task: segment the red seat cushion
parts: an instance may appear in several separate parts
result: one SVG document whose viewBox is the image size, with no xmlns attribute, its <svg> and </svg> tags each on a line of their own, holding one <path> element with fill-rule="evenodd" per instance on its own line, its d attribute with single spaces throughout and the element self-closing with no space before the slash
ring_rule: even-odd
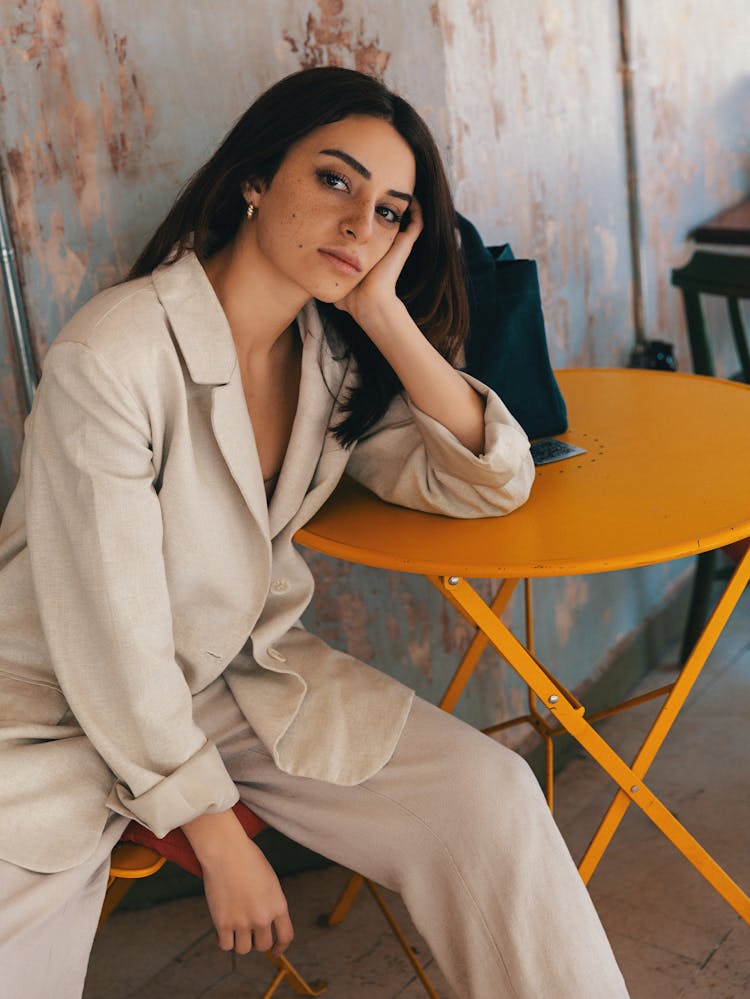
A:
<svg viewBox="0 0 750 999">
<path fill-rule="evenodd" d="M 121 836 L 121 841 L 133 842 L 154 849 L 162 856 L 198 877 L 202 877 L 202 871 L 197 858 L 187 838 L 181 828 L 176 828 L 162 838 L 158 838 L 148 829 L 135 821 L 131 821 Z M 240 802 L 233 806 L 233 810 L 249 838 L 254 838 L 268 825 Z"/>
</svg>

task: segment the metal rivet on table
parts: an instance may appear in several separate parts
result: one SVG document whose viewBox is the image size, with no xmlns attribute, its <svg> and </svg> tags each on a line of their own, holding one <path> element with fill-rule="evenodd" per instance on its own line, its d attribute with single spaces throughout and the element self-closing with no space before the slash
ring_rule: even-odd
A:
<svg viewBox="0 0 750 999">
<path fill-rule="evenodd" d="M 632 793 L 636 793 L 639 791 L 639 787 L 638 785 L 634 785 L 630 788 L 631 792 Z"/>
<path fill-rule="evenodd" d="M 448 583 L 450 586 L 454 586 L 458 584 L 460 580 L 460 578 L 456 576 L 450 576 L 448 579 Z"/>
<path fill-rule="evenodd" d="M 548 699 L 548 703 L 553 704 L 554 704 L 558 703 L 559 699 L 558 695 L 554 694 L 550 695 Z"/>
</svg>

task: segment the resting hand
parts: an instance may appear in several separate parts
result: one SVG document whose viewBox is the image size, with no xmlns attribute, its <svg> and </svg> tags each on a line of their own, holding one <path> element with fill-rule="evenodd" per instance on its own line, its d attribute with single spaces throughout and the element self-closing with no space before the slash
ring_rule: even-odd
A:
<svg viewBox="0 0 750 999">
<path fill-rule="evenodd" d="M 182 827 L 194 850 L 203 870 L 205 894 L 210 914 L 216 930 L 220 949 L 245 954 L 252 950 L 263 951 L 272 950 L 277 957 L 288 947 L 294 935 L 285 897 L 276 875 L 260 849 L 246 835 L 232 811 L 215 814 L 205 814 Z"/>
<path fill-rule="evenodd" d="M 336 307 L 351 314 L 354 319 L 366 333 L 370 334 L 370 327 L 375 326 L 394 305 L 403 307 L 396 295 L 396 283 L 416 241 L 422 231 L 423 226 L 421 210 L 418 202 L 415 197 L 410 204 L 410 220 L 406 228 L 397 234 L 388 251 L 357 285 L 342 299 L 335 303 Z"/>
<path fill-rule="evenodd" d="M 475 455 L 482 454 L 485 447 L 484 430 L 485 410 L 484 401 L 431 343 L 413 320 L 406 306 L 396 295 L 396 282 L 423 227 L 420 207 L 415 198 L 411 205 L 412 217 L 407 228 L 396 236 L 388 251 L 354 289 L 336 304 L 338 308 L 347 310 L 393 369 L 409 399 L 415 407 L 441 424 Z"/>
</svg>

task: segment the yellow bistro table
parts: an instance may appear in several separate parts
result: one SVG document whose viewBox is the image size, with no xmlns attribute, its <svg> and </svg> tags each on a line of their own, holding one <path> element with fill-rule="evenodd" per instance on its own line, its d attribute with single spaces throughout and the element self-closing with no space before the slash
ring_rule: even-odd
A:
<svg viewBox="0 0 750 999">
<path fill-rule="evenodd" d="M 529 502 L 506 517 L 460 520 L 416 512 L 383 502 L 346 478 L 326 505 L 295 537 L 298 542 L 311 549 L 355 563 L 425 575 L 478 630 L 440 705 L 452 710 L 487 642 L 514 668 L 549 714 L 534 709 L 526 718 L 547 736 L 554 731 L 542 718 L 573 735 L 619 787 L 578 868 L 587 882 L 631 802 L 637 805 L 723 897 L 750 924 L 750 898 L 687 831 L 646 783 L 647 772 L 750 578 L 750 551 L 740 562 L 676 681 L 653 693 L 666 697 L 632 764 L 623 760 L 592 726 L 583 706 L 554 675 L 554 664 L 543 664 L 533 654 L 533 630 L 528 619 L 525 645 L 499 618 L 518 580 L 595 573 L 661 563 L 710 550 L 750 536 L 750 386 L 696 375 L 624 369 L 558 371 L 559 381 L 568 406 L 570 429 L 560 438 L 585 449 L 587 453 L 539 467 Z M 488 605 L 466 578 L 504 579 L 496 598 Z"/>
</svg>

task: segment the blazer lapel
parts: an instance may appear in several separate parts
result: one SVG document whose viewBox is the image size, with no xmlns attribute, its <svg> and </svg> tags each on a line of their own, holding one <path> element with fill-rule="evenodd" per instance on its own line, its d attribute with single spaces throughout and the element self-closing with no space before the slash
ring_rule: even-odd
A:
<svg viewBox="0 0 750 999">
<path fill-rule="evenodd" d="M 211 417 L 212 429 L 227 466 L 263 535 L 270 544 L 268 509 L 262 475 L 250 419 L 247 411 L 235 347 L 226 317 L 203 268 L 193 253 L 189 252 L 174 263 L 162 265 L 152 274 L 156 292 L 165 310 L 189 374 L 194 384 L 213 386 Z"/>
<path fill-rule="evenodd" d="M 239 368 L 237 366 L 228 384 L 213 388 L 211 418 L 214 434 L 227 465 L 249 508 L 259 525 L 266 540 L 270 543 L 268 507 L 261 468 L 251 422 L 248 413 Z"/>
<path fill-rule="evenodd" d="M 298 316 L 298 323 L 303 342 L 303 350 L 299 396 L 292 431 L 278 481 L 269 507 L 269 525 L 271 538 L 275 537 L 298 512 L 315 474 L 325 445 L 334 444 L 327 433 L 346 370 L 346 366 L 332 357 L 315 303 L 309 303 Z"/>
</svg>

